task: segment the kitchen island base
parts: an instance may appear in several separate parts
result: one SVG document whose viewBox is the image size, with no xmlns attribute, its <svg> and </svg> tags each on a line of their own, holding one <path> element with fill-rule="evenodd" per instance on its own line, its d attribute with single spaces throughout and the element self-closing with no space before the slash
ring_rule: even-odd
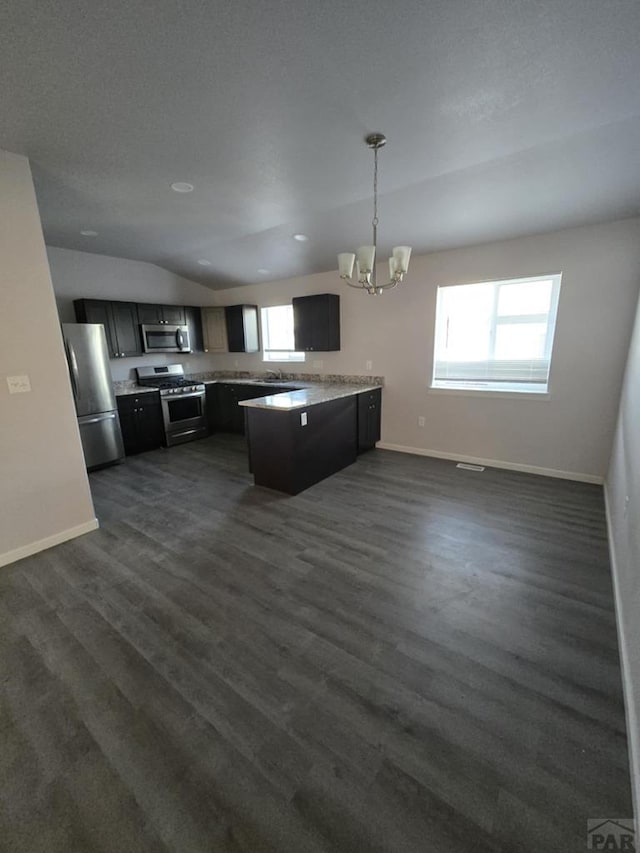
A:
<svg viewBox="0 0 640 853">
<path fill-rule="evenodd" d="M 246 426 L 250 470 L 253 474 L 255 484 L 294 495 L 355 462 L 357 457 L 357 397 L 351 396 L 307 407 L 290 410 L 257 408 L 246 408 Z"/>
</svg>

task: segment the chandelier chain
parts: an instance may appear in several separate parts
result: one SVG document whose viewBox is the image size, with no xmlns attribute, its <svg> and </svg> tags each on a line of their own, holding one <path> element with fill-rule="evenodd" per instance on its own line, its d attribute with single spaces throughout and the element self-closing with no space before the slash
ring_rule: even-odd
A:
<svg viewBox="0 0 640 853">
<path fill-rule="evenodd" d="M 379 222 L 377 212 L 378 173 L 378 148 L 374 147 L 374 179 L 373 183 L 374 195 L 374 205 L 372 225 L 373 225 L 373 246 L 377 248 L 377 227 Z M 376 273 L 375 264 L 371 272 L 372 284 L 375 288 Z"/>
<path fill-rule="evenodd" d="M 372 222 L 374 229 L 378 226 L 377 204 L 378 173 L 378 152 L 377 147 L 374 151 L 374 214 Z"/>
</svg>

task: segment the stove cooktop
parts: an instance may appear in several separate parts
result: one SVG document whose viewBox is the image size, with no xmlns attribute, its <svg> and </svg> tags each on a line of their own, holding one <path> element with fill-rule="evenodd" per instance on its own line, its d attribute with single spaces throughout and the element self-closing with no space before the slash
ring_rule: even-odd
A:
<svg viewBox="0 0 640 853">
<path fill-rule="evenodd" d="M 152 380 L 143 380 L 141 384 L 151 385 L 160 389 L 190 387 L 197 385 L 198 383 L 186 379 L 166 380 Z"/>
<path fill-rule="evenodd" d="M 176 394 L 191 392 L 205 392 L 204 384 L 184 377 L 183 365 L 176 364 L 158 367 L 141 367 L 136 369 L 139 385 L 160 389 L 161 395 Z"/>
</svg>

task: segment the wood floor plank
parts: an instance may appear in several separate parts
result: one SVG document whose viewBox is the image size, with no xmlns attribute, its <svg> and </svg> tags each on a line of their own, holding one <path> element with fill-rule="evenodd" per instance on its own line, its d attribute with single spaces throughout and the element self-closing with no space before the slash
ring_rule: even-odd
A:
<svg viewBox="0 0 640 853">
<path fill-rule="evenodd" d="M 599 487 L 491 469 L 479 474 L 458 469 L 450 462 L 373 450 L 355 464 L 293 498 L 252 486 L 241 437 L 215 437 L 130 458 L 123 464 L 90 475 L 100 529 L 0 571 L 0 850 L 15 853 L 138 853 L 330 853 L 533 853 L 584 849 L 589 817 L 632 817 L 625 724 L 602 491 Z"/>
</svg>

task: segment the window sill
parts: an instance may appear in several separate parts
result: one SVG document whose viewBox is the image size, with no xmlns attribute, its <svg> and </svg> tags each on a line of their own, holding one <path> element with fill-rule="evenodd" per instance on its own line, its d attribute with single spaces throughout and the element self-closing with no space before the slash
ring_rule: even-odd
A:
<svg viewBox="0 0 640 853">
<path fill-rule="evenodd" d="M 305 363 L 305 359 L 264 359 L 261 361 L 265 364 L 301 364 Z"/>
<path fill-rule="evenodd" d="M 485 389 L 477 388 L 430 386 L 426 389 L 428 394 L 456 396 L 463 396 L 500 399 L 507 398 L 515 398 L 531 400 L 549 400 L 551 396 L 548 390 L 543 391 L 521 390 L 516 390 L 512 388 L 502 390 L 494 388 L 487 388 Z"/>
</svg>

